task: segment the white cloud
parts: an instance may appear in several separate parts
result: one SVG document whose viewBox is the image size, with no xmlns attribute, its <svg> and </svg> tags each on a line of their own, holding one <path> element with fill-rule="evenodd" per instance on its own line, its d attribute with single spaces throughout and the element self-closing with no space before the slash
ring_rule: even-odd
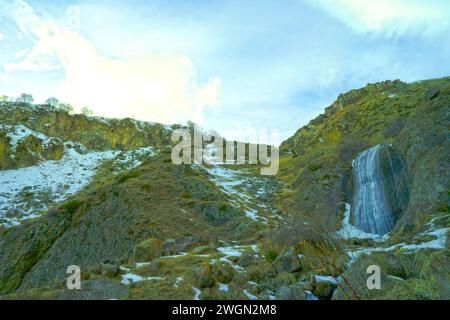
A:
<svg viewBox="0 0 450 320">
<path fill-rule="evenodd" d="M 435 0 L 433 1 L 423 0 L 318 0 L 308 0 L 306 1 L 318 6 L 326 11 L 332 16 L 340 20 L 357 32 L 381 32 L 388 36 L 408 34 L 431 36 L 437 33 L 445 32 L 449 28 L 450 14 L 450 2 L 446 0 Z"/>
<path fill-rule="evenodd" d="M 0 40 L 1 42 L 4 38 L 4 34 L 0 32 Z"/>
<path fill-rule="evenodd" d="M 23 71 L 47 71 L 62 67 L 65 74 L 65 80 L 60 89 L 59 98 L 73 104 L 77 107 L 88 106 L 93 109 L 96 114 L 111 117 L 133 117 L 144 120 L 164 122 L 183 122 L 189 119 L 201 124 L 205 108 L 220 105 L 219 94 L 221 81 L 219 77 L 214 77 L 205 84 L 199 84 L 196 75 L 196 70 L 189 58 L 181 54 L 157 53 L 131 59 L 114 59 L 101 55 L 92 44 L 67 24 L 39 17 L 25 1 L 16 1 L 14 13 L 15 19 L 22 33 L 34 42 L 34 47 L 27 53 L 23 52 L 24 58 L 16 63 L 5 64 L 4 68 L 6 72 Z"/>
</svg>

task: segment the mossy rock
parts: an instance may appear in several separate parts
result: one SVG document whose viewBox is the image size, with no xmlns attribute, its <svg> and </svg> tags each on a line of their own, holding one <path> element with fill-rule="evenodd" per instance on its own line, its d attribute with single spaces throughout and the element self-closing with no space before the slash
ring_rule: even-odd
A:
<svg viewBox="0 0 450 320">
<path fill-rule="evenodd" d="M 159 257 L 163 254 L 163 242 L 160 240 L 155 238 L 151 238 L 141 242 L 135 246 L 134 250 L 134 254 L 133 256 L 135 261 L 140 262 L 147 262 Z"/>
</svg>

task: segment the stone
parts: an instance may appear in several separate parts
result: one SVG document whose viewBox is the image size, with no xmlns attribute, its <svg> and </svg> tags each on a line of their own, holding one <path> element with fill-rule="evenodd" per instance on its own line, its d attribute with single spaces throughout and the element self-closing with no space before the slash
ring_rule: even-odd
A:
<svg viewBox="0 0 450 320">
<path fill-rule="evenodd" d="M 113 278 L 116 277 L 119 272 L 119 265 L 117 265 L 109 263 L 104 263 L 100 265 L 100 271 L 102 275 L 109 278 Z"/>
<path fill-rule="evenodd" d="M 293 249 L 288 249 L 281 255 L 277 257 L 273 263 L 273 265 L 277 273 L 287 272 L 291 273 L 299 271 L 303 268 L 302 267 L 300 260 L 298 256 L 294 251 Z"/>
<path fill-rule="evenodd" d="M 208 254 L 214 252 L 215 250 L 216 249 L 212 247 L 214 246 L 208 245 L 204 246 L 201 246 L 197 247 L 192 250 L 192 253 L 196 255 Z"/>
<path fill-rule="evenodd" d="M 215 276 L 220 283 L 228 284 L 232 281 L 236 273 L 236 272 L 231 265 L 227 264 L 222 264 L 218 266 L 217 265 L 215 272 Z"/>
<path fill-rule="evenodd" d="M 162 245 L 162 248 L 164 255 L 169 255 L 178 254 L 182 252 L 186 252 L 190 250 L 194 247 L 198 245 L 199 245 L 199 241 L 195 237 L 189 236 L 185 236 L 187 237 L 179 237 L 175 239 L 169 239 L 165 241 Z"/>
<path fill-rule="evenodd" d="M 313 281 L 310 288 L 313 293 L 317 296 L 322 299 L 330 299 L 333 293 L 336 288 L 336 284 L 328 281 Z"/>
<path fill-rule="evenodd" d="M 282 286 L 277 290 L 276 294 L 276 298 L 280 300 L 306 300 L 306 294 L 304 289 L 297 286 Z"/>
<path fill-rule="evenodd" d="M 151 261 L 156 258 L 160 257 L 163 253 L 163 242 L 160 240 L 155 238 L 151 238 L 142 242 L 135 246 L 134 253 L 134 260 L 140 262 L 144 262 Z"/>
<path fill-rule="evenodd" d="M 239 259 L 237 263 L 238 263 L 238 265 L 245 268 L 255 263 L 256 261 L 255 255 L 251 253 L 247 253 L 240 257 Z"/>
<path fill-rule="evenodd" d="M 215 284 L 215 279 L 213 269 L 210 264 L 206 264 L 200 268 L 197 275 L 198 277 L 198 285 L 202 288 L 212 288 Z"/>
</svg>

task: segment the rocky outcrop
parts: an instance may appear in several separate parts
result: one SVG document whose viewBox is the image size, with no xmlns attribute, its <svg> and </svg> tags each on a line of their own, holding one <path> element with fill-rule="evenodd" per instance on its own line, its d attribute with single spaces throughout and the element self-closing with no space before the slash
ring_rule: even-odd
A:
<svg viewBox="0 0 450 320">
<path fill-rule="evenodd" d="M 381 148 L 379 155 L 380 159 L 380 165 L 383 173 L 384 189 L 395 223 L 399 220 L 401 216 L 404 212 L 410 200 L 410 194 L 411 184 L 406 164 L 404 160 L 393 145 L 387 145 Z"/>
<path fill-rule="evenodd" d="M 109 150 L 113 149 L 124 150 L 128 150 L 140 147 L 169 145 L 170 141 L 171 129 L 160 124 L 147 122 L 138 121 L 131 119 L 108 119 L 97 117 L 89 117 L 79 114 L 71 115 L 64 111 L 60 110 L 44 105 L 28 105 L 13 103 L 7 103 L 3 102 L 0 106 L 0 123 L 4 124 L 13 125 L 21 124 L 50 137 L 58 137 L 65 141 L 75 141 L 81 143 L 91 150 Z"/>
<path fill-rule="evenodd" d="M 273 263 L 273 265 L 277 273 L 288 272 L 290 273 L 300 271 L 302 268 L 299 257 L 298 256 L 293 249 L 287 249 L 287 250 L 277 257 Z"/>
</svg>

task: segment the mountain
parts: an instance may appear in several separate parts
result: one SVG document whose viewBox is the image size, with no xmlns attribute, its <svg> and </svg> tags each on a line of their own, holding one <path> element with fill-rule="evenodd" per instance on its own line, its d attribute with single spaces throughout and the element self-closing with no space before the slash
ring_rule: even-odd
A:
<svg viewBox="0 0 450 320">
<path fill-rule="evenodd" d="M 212 163 L 208 164 L 176 165 L 171 162 L 171 134 L 179 125 L 168 126 L 129 119 L 109 119 L 72 114 L 48 106 L 6 102 L 0 104 L 0 294 L 5 299 L 39 298 L 44 299 L 373 299 L 450 299 L 448 232 L 450 223 L 448 174 L 449 170 L 450 77 L 410 83 L 397 80 L 373 84 L 341 95 L 320 115 L 280 145 L 280 172 L 275 176 L 260 176 L 261 165 Z M 66 286 L 67 268 L 72 265 L 81 268 L 81 290 L 68 290 Z M 377 265 L 381 272 L 381 289 L 369 290 L 366 285 L 367 267 Z M 210 156 L 212 144 L 203 144 L 205 153 Z"/>
</svg>

